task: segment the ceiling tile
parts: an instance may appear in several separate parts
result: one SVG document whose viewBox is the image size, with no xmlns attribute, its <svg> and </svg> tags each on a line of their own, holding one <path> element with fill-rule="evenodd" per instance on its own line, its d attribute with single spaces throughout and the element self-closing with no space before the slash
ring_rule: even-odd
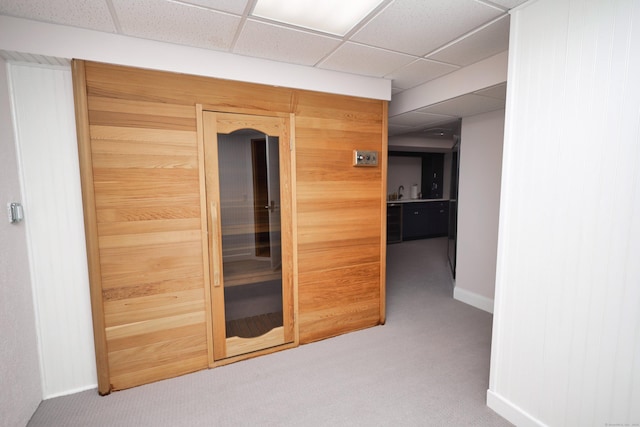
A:
<svg viewBox="0 0 640 427">
<path fill-rule="evenodd" d="M 419 56 L 423 56 L 453 40 L 499 16 L 504 12 L 488 5 L 471 0 L 396 0 L 383 10 L 352 37 L 353 41 Z"/>
<path fill-rule="evenodd" d="M 461 66 L 466 66 L 504 51 L 508 49 L 509 37 L 509 15 L 505 16 L 488 26 L 435 53 L 428 56 L 427 58 Z"/>
<path fill-rule="evenodd" d="M 179 0 L 179 2 L 192 4 L 220 11 L 223 11 L 241 15 L 243 14 L 249 0 Z"/>
<path fill-rule="evenodd" d="M 496 110 L 504 107 L 505 104 L 503 100 L 483 96 L 472 94 L 468 94 L 455 98 L 417 110 L 422 113 L 449 115 L 460 117 L 466 117 Z"/>
<path fill-rule="evenodd" d="M 331 69 L 332 70 L 377 77 L 382 77 L 401 67 L 405 66 L 415 60 L 416 58 L 412 56 L 389 51 L 353 43 L 345 43 L 320 64 L 319 68 Z"/>
<path fill-rule="evenodd" d="M 124 34 L 137 37 L 218 50 L 228 50 L 233 40 L 236 30 L 241 18 L 224 13 L 212 11 L 177 3 L 160 0 L 112 0 L 115 9 Z M 149 13 L 150 9 L 154 13 Z"/>
<path fill-rule="evenodd" d="M 502 100 L 502 101 L 506 101 L 506 83 L 497 85 L 475 92 L 475 94 Z"/>
<path fill-rule="evenodd" d="M 103 0 L 88 0 L 80 2 L 71 0 L 65 1 L 29 0 L 2 0 L 0 3 L 0 14 L 78 27 L 107 32 L 116 32 L 116 28 L 113 21 L 106 2 Z"/>
<path fill-rule="evenodd" d="M 341 40 L 336 38 L 311 33 L 248 19 L 233 49 L 233 53 L 304 65 L 314 65 L 340 44 Z"/>
<path fill-rule="evenodd" d="M 400 126 L 405 126 L 413 128 L 426 127 L 436 123 L 441 123 L 445 121 L 449 121 L 456 118 L 455 116 L 450 116 L 442 114 L 437 114 L 414 111 L 397 115 L 389 118 L 389 125 Z"/>
<path fill-rule="evenodd" d="M 399 89 L 404 90 L 409 89 L 436 78 L 449 73 L 458 69 L 459 67 L 454 66 L 424 59 L 418 59 L 413 62 L 385 76 L 393 80 L 393 87 Z"/>
</svg>

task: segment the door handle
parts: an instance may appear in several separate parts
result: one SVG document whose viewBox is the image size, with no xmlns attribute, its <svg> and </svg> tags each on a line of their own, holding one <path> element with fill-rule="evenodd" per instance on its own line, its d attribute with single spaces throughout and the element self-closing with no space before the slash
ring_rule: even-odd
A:
<svg viewBox="0 0 640 427">
<path fill-rule="evenodd" d="M 266 209 L 273 211 L 275 211 L 279 206 L 275 204 L 275 201 L 271 201 L 271 204 L 264 207 Z"/>
<path fill-rule="evenodd" d="M 210 206 L 211 228 L 212 243 L 213 271 L 213 283 L 214 287 L 220 287 L 219 250 L 218 225 L 218 221 L 217 206 L 215 202 L 212 202 Z"/>
</svg>

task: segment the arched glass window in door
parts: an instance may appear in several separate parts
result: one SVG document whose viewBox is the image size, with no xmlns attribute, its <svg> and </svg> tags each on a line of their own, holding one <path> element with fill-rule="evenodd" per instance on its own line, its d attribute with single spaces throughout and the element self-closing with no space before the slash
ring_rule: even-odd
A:
<svg viewBox="0 0 640 427">
<path fill-rule="evenodd" d="M 254 338 L 265 334 L 273 329 L 283 325 L 282 290 L 282 276 L 279 160 L 279 139 L 250 129 L 243 129 L 227 134 L 218 134 L 218 154 L 220 197 L 220 213 L 224 286 L 225 323 L 227 337 Z"/>
</svg>

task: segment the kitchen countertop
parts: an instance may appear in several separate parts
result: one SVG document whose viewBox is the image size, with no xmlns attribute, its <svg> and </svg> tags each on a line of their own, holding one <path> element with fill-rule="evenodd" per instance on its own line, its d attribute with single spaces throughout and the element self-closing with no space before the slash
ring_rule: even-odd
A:
<svg viewBox="0 0 640 427">
<path fill-rule="evenodd" d="M 387 203 L 390 204 L 400 203 L 402 204 L 407 203 L 428 202 L 449 201 L 449 199 L 445 199 L 441 198 L 443 199 L 411 199 L 391 200 L 387 200 Z"/>
</svg>

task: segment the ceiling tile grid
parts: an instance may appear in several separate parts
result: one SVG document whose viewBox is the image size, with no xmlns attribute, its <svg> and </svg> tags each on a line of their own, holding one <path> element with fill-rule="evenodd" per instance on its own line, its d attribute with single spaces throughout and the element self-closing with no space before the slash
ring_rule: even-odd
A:
<svg viewBox="0 0 640 427">
<path fill-rule="evenodd" d="M 110 0 L 113 5 L 123 32 L 126 35 L 216 50 L 227 50 L 231 47 L 237 27 L 240 23 L 240 17 L 225 13 L 179 3 L 175 3 L 162 0 Z"/>
<path fill-rule="evenodd" d="M 106 32 L 116 33 L 116 27 L 114 23 L 107 4 L 105 0 L 88 0 L 80 2 L 69 0 L 64 1 L 30 0 L 0 0 L 0 14 L 46 22 L 90 29 Z"/>
<path fill-rule="evenodd" d="M 366 24 L 352 37 L 353 41 L 359 42 L 417 56 L 423 56 L 506 12 L 473 0 L 428 1 L 420 0 L 396 0 Z"/>
<path fill-rule="evenodd" d="M 347 42 L 342 45 L 336 50 L 325 60 L 320 63 L 318 67 L 332 70 L 377 77 L 382 77 L 414 61 L 415 57 L 404 54 L 373 47 Z"/>
<path fill-rule="evenodd" d="M 344 38 L 276 23 L 250 16 L 257 0 L 88 0 L 81 2 L 69 0 L 0 0 L 0 13 L 20 17 L 110 32 L 117 32 L 124 35 L 217 50 L 337 71 L 387 78 L 393 80 L 394 94 L 409 89 L 505 50 L 508 43 L 508 19 L 497 19 L 505 14 L 508 8 L 521 4 L 526 0 L 384 0 L 378 11 L 361 22 Z"/>
<path fill-rule="evenodd" d="M 426 58 L 460 66 L 466 66 L 504 51 L 508 49 L 509 37 L 509 15 L 503 15 L 498 19 L 467 35 L 457 40 L 453 43 L 428 55 Z"/>
<path fill-rule="evenodd" d="M 248 0 L 174 0 L 174 2 L 195 5 L 219 11 L 227 12 L 239 15 L 242 15 L 246 9 L 249 2 Z"/>
<path fill-rule="evenodd" d="M 296 29 L 275 25 L 248 19 L 245 23 L 243 28 L 232 51 L 234 53 L 250 56 L 303 65 L 313 66 L 337 47 L 342 41 L 338 38 L 334 38 L 322 35 L 314 34 Z"/>
<path fill-rule="evenodd" d="M 392 79 L 392 95 L 408 90 L 508 49 L 509 25 L 508 10 L 529 0 L 385 0 L 343 37 L 272 21 L 251 15 L 257 0 L 0 0 L 0 14 L 22 18 L 220 51 L 342 72 Z M 424 111 L 404 113 L 402 118 L 390 118 L 390 129 L 414 129 L 450 118 L 460 117 L 471 112 L 496 107 L 495 101 L 503 103 L 504 89 L 489 88 L 486 93 L 476 93 Z"/>
</svg>

